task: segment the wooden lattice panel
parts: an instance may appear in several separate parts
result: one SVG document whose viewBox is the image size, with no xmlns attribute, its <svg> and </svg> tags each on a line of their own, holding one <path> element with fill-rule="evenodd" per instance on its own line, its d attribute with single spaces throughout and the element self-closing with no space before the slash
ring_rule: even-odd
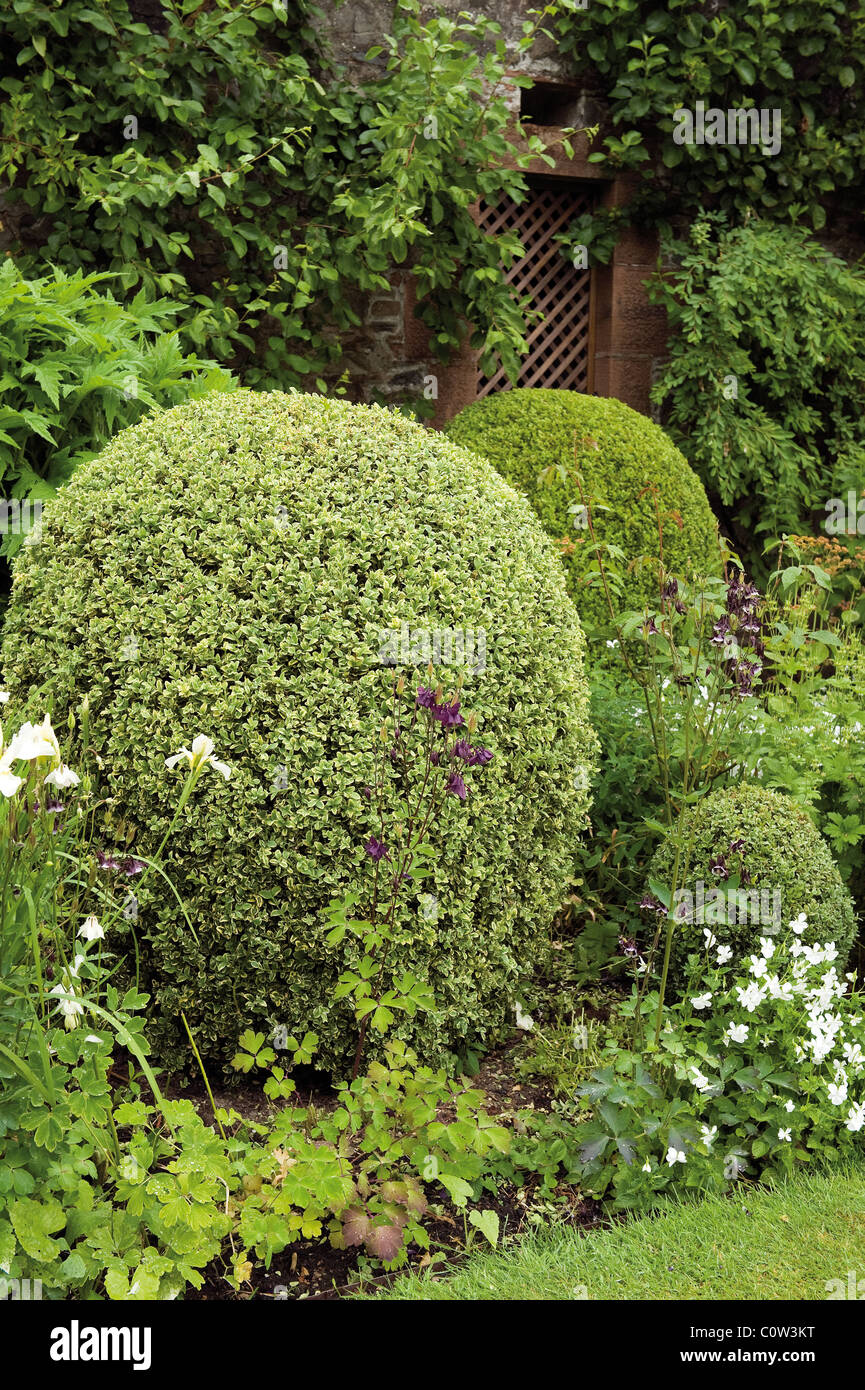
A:
<svg viewBox="0 0 865 1390">
<path fill-rule="evenodd" d="M 576 268 L 563 254 L 554 234 L 565 230 L 574 218 L 593 208 L 592 192 L 571 184 L 562 188 L 534 187 L 520 205 L 503 195 L 495 206 L 481 205 L 478 222 L 491 235 L 513 230 L 518 236 L 526 254 L 506 272 L 519 300 L 529 299 L 531 310 L 540 312 L 540 318 L 530 318 L 527 337 L 530 350 L 523 361 L 517 385 L 524 387 L 552 387 L 586 391 L 589 387 L 590 270 Z M 477 388 L 478 397 L 510 385 L 503 369 L 488 378 L 479 373 Z"/>
</svg>

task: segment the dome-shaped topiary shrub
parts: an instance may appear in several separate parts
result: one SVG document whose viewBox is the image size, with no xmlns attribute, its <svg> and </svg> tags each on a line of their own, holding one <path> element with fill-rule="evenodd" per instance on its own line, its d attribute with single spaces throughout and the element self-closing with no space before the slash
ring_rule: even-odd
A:
<svg viewBox="0 0 865 1390">
<path fill-rule="evenodd" d="M 700 480 L 677 448 L 657 425 L 620 401 L 557 389 L 514 389 L 492 394 L 468 406 L 446 426 L 450 438 L 489 460 L 508 481 L 525 493 L 551 538 L 570 541 L 563 554 L 570 590 L 587 625 L 607 623 L 609 611 L 596 579 L 587 585 L 587 572 L 594 559 L 579 490 L 573 478 L 575 455 L 598 541 L 621 547 L 626 565 L 642 556 L 660 556 L 656 502 L 646 485 L 657 485 L 657 502 L 662 516 L 664 561 L 668 571 L 686 578 L 692 573 L 717 574 L 722 570 L 717 526 Z M 631 572 L 618 606 L 635 609 L 658 597 L 657 571 L 637 564 Z M 561 465 L 569 470 L 567 478 L 551 476 L 541 481 L 541 473 Z M 676 512 L 681 524 L 669 517 Z"/>
<path fill-rule="evenodd" d="M 194 940 L 167 886 L 154 874 L 144 884 L 137 925 L 145 985 L 155 994 L 159 1051 L 168 1063 L 185 1057 L 181 1009 L 206 1057 L 230 1056 L 241 1028 L 256 1021 L 319 1033 L 322 1064 L 343 1062 L 356 1037 L 351 1002 L 332 1002 L 333 981 L 358 949 L 352 936 L 338 950 L 325 943 L 324 908 L 368 872 L 364 843 L 379 832 L 379 817 L 367 798 L 394 676 L 386 662 L 422 667 L 438 633 L 462 633 L 473 648 L 461 701 L 478 719 L 478 737 L 495 755 L 433 843 L 437 853 L 423 911 L 408 897 L 387 966 L 427 980 L 443 1014 L 419 1014 L 400 1031 L 421 1047 L 425 1060 L 483 1042 L 513 1018 L 514 990 L 532 964 L 568 876 L 587 809 L 586 770 L 596 757 L 583 672 L 583 635 L 555 553 L 524 498 L 450 441 L 390 411 L 302 395 L 239 393 L 181 406 L 126 430 L 78 473 L 45 512 L 42 545 L 25 548 L 18 558 L 2 653 L 4 680 L 18 697 L 44 683 L 35 707 L 51 706 L 58 727 L 87 695 L 91 736 L 113 799 L 100 830 L 106 845 L 127 843 L 141 856 L 157 847 L 178 803 L 179 774 L 166 772 L 164 759 L 205 732 L 234 775 L 204 779 L 171 838 L 167 868 L 193 922 Z M 447 687 L 459 674 L 456 639 L 441 643 L 436 678 Z"/>
<path fill-rule="evenodd" d="M 828 847 L 808 816 L 787 796 L 750 782 L 710 793 L 685 816 L 684 832 L 692 846 L 687 871 L 672 907 L 676 920 L 671 950 L 669 982 L 682 985 L 689 952 L 705 950 L 704 930 L 710 930 L 718 943 L 730 946 L 736 959 L 759 951 L 759 938 L 787 931 L 790 921 L 805 913 L 808 925 L 801 938 L 804 943 L 835 941 L 839 954 L 837 968 L 843 974 L 856 932 L 853 906 Z M 676 849 L 669 839 L 658 847 L 649 867 L 649 881 L 671 888 Z"/>
</svg>

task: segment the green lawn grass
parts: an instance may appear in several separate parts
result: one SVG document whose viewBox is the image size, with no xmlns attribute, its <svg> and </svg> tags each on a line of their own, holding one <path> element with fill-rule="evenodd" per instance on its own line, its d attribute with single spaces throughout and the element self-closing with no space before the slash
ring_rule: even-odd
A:
<svg viewBox="0 0 865 1390">
<path fill-rule="evenodd" d="M 747 1189 L 730 1199 L 712 1198 L 696 1203 L 671 1205 L 662 1216 L 632 1219 L 611 1229 L 585 1234 L 559 1227 L 545 1229 L 500 1252 L 475 1250 L 458 1269 L 431 1277 L 403 1276 L 376 1297 L 394 1300 L 708 1300 L 827 1300 L 827 1281 L 839 1279 L 847 1290 L 848 1272 L 853 1270 L 865 1296 L 865 1170 L 856 1168 L 824 1176 L 806 1176 L 775 1190 Z"/>
</svg>

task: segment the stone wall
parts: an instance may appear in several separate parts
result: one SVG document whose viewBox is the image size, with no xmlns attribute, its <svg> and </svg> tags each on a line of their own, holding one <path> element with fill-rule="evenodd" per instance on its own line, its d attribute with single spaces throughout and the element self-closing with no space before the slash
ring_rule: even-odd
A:
<svg viewBox="0 0 865 1390">
<path fill-rule="evenodd" d="M 391 294 L 375 298 L 362 307 L 363 327 L 343 340 L 350 378 L 349 393 L 355 399 L 394 401 L 435 392 L 435 424 L 443 423 L 476 396 L 477 357 L 467 348 L 445 369 L 430 354 L 422 325 L 414 318 L 411 274 L 395 272 Z M 641 284 L 657 264 L 657 244 L 653 238 L 630 233 L 624 235 L 609 266 L 596 268 L 592 274 L 593 318 L 590 376 L 594 393 L 615 396 L 648 413 L 649 391 L 666 347 L 664 312 L 650 305 Z M 505 82 L 503 91 L 515 117 L 529 118 L 524 128 L 554 142 L 557 129 L 595 124 L 604 113 L 591 87 L 578 83 L 550 40 L 541 34 L 527 55 L 517 52 L 523 23 L 533 5 L 527 0 L 502 0 L 469 10 L 461 0 L 444 0 L 426 10 L 456 16 L 461 12 L 492 14 L 514 59 L 510 76 L 529 75 L 534 81 L 529 89 Z M 325 3 L 330 39 L 335 58 L 359 80 L 371 70 L 363 58 L 388 29 L 393 9 L 388 0 L 347 0 L 342 4 Z M 554 169 L 538 161 L 531 169 L 536 175 L 593 184 L 599 204 L 616 205 L 630 197 L 633 185 L 626 179 L 612 181 L 599 177 L 596 166 L 588 163 L 586 142 L 577 140 L 574 159 L 553 144 Z"/>
</svg>

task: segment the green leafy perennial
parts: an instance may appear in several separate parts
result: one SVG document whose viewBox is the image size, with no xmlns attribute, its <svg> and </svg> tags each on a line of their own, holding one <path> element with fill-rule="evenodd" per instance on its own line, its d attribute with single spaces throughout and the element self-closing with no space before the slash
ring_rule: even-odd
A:
<svg viewBox="0 0 865 1390">
<path fill-rule="evenodd" d="M 142 290 L 125 306 L 110 294 L 111 276 L 57 271 L 37 279 L 26 279 L 11 258 L 0 263 L 0 491 L 9 498 L 49 498 L 80 462 L 93 457 L 114 433 L 137 420 L 153 407 L 175 405 L 190 395 L 233 388 L 231 375 L 214 363 L 183 355 L 173 328 L 178 309 L 167 300 L 149 302 Z M 10 531 L 3 541 L 7 550 L 17 549 L 21 533 Z"/>
</svg>

